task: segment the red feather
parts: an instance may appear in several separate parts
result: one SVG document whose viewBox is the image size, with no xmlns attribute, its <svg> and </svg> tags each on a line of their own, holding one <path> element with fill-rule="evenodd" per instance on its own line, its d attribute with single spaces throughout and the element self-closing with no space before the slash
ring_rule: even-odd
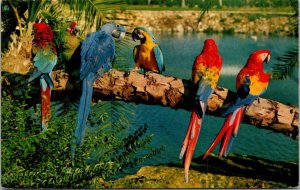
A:
<svg viewBox="0 0 300 190">
<path fill-rule="evenodd" d="M 47 128 L 50 117 L 50 97 L 51 95 L 49 86 L 47 86 L 45 91 L 44 92 L 41 86 L 41 108 L 42 122 L 42 126 L 46 128 Z"/>
<path fill-rule="evenodd" d="M 52 49 L 55 53 L 56 51 L 54 44 L 53 46 L 54 41 L 54 37 L 53 32 L 51 28 L 48 24 L 44 23 L 35 23 L 33 26 L 33 27 L 35 30 L 34 38 L 33 43 L 33 45 L 37 46 L 41 48 L 45 48 L 49 45 L 51 44 L 52 45 Z"/>
</svg>

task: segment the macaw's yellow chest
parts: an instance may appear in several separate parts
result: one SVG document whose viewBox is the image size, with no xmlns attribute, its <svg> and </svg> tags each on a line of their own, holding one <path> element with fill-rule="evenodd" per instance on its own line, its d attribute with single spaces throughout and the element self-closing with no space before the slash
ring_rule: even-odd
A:
<svg viewBox="0 0 300 190">
<path fill-rule="evenodd" d="M 158 72 L 158 69 L 156 60 L 155 55 L 153 49 L 156 45 L 157 44 L 151 43 L 145 43 L 140 45 L 139 53 L 137 61 L 140 66 L 145 69 L 151 71 Z"/>
<path fill-rule="evenodd" d="M 268 86 L 268 82 L 264 82 L 259 80 L 259 76 L 257 75 L 252 75 L 254 76 L 250 76 L 250 94 L 253 95 L 260 95 L 266 90 Z"/>
<path fill-rule="evenodd" d="M 192 77 L 192 79 L 195 85 L 201 78 L 207 81 L 208 81 L 212 89 L 215 89 L 217 85 L 218 80 L 220 75 L 220 69 L 216 67 L 208 67 L 208 66 L 203 64 L 199 64 L 197 68 L 193 68 Z"/>
</svg>

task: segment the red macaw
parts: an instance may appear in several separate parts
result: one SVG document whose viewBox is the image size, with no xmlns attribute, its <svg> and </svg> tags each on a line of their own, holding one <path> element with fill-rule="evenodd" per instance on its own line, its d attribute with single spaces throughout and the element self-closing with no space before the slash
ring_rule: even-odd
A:
<svg viewBox="0 0 300 190">
<path fill-rule="evenodd" d="M 262 94 L 266 91 L 269 81 L 269 75 L 263 71 L 263 64 L 268 62 L 270 59 L 270 50 L 257 50 L 252 53 L 249 57 L 245 66 L 241 70 L 238 74 L 236 80 L 237 98 L 234 104 L 225 110 L 221 115 L 224 116 L 228 115 L 220 131 L 216 137 L 214 141 L 205 154 L 203 158 L 204 160 L 218 143 L 222 139 L 219 156 L 227 155 L 230 150 L 233 141 L 237 134 L 241 120 L 242 120 L 244 110 L 246 106 L 250 104 Z"/>
<path fill-rule="evenodd" d="M 33 48 L 33 52 L 35 55 L 34 60 L 33 58 L 34 65 L 38 70 L 32 74 L 29 79 L 29 82 L 39 77 L 40 77 L 41 101 L 41 113 L 42 117 L 41 121 L 43 130 L 47 129 L 48 124 L 50 117 L 50 104 L 51 90 L 53 87 L 53 83 L 51 74 L 53 69 L 57 62 L 57 56 L 56 47 L 54 43 L 54 38 L 52 30 L 48 24 L 44 23 L 35 23 L 33 26 L 34 31 Z"/>
<path fill-rule="evenodd" d="M 192 158 L 196 145 L 198 137 L 200 132 L 202 121 L 204 117 L 208 103 L 208 99 L 213 92 L 217 85 L 218 80 L 220 75 L 220 71 L 222 66 L 222 59 L 218 52 L 217 45 L 213 39 L 208 39 L 204 41 L 204 46 L 200 55 L 198 55 L 194 62 L 192 73 L 192 81 L 195 86 L 195 103 L 192 112 L 188 128 L 183 144 L 180 155 L 180 160 L 185 154 L 184 162 L 184 166 L 185 180 L 188 181 L 188 173 Z"/>
</svg>

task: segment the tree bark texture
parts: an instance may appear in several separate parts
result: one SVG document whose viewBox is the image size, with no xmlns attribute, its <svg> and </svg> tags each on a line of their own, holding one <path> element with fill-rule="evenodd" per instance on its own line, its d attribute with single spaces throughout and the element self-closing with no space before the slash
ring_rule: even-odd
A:
<svg viewBox="0 0 300 190">
<path fill-rule="evenodd" d="M 192 94 L 194 89 L 191 81 L 170 76 L 166 76 L 153 73 L 140 74 L 136 72 L 126 72 L 115 70 L 111 70 L 95 81 L 94 86 L 93 101 L 104 100 L 119 100 L 127 102 L 132 102 L 145 104 L 167 106 L 176 109 L 184 109 L 190 111 L 193 104 Z M 293 139 L 298 140 L 298 132 L 299 124 L 298 119 L 299 111 L 297 107 L 284 104 L 273 100 L 263 98 L 259 98 L 246 108 L 242 122 L 262 128 L 285 134 Z M 78 77 L 74 78 L 61 70 L 53 71 L 54 88 L 52 91 L 52 100 L 63 100 L 72 98 L 78 100 L 81 93 L 81 87 Z M 219 117 L 221 111 L 233 103 L 236 97 L 236 93 L 222 87 L 217 87 L 208 102 L 208 115 Z M 9 79 L 2 79 L 2 87 L 14 89 L 19 87 L 13 87 Z"/>
</svg>

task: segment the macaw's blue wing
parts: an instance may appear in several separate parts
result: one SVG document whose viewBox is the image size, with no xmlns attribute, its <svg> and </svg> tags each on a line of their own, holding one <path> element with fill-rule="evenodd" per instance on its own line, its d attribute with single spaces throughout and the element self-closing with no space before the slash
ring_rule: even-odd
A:
<svg viewBox="0 0 300 190">
<path fill-rule="evenodd" d="M 248 95 L 244 98 L 242 98 L 238 97 L 233 105 L 232 105 L 222 112 L 221 111 L 221 115 L 222 117 L 234 112 L 236 110 L 241 107 L 246 106 L 250 104 L 256 99 L 260 96 L 249 95 L 251 94 Z"/>
<path fill-rule="evenodd" d="M 34 65 L 37 69 L 39 71 L 43 73 L 48 73 L 52 72 L 53 69 L 57 62 L 57 57 L 52 51 L 48 50 L 43 50 L 38 52 L 37 53 L 32 61 L 34 61 Z"/>
<path fill-rule="evenodd" d="M 33 73 L 31 73 L 33 74 L 29 77 L 28 82 L 30 82 L 39 77 L 43 74 L 41 73 L 43 72 L 37 71 Z"/>
<path fill-rule="evenodd" d="M 211 86 L 209 81 L 207 79 L 203 79 L 203 78 L 199 81 L 198 85 L 198 89 L 196 93 L 196 98 L 197 98 L 202 101 L 207 103 L 210 96 L 214 91 Z"/>
<path fill-rule="evenodd" d="M 153 49 L 157 64 L 159 71 L 159 73 L 163 73 L 161 72 L 165 71 L 165 67 L 163 63 L 163 55 L 161 50 L 157 44 Z"/>
<path fill-rule="evenodd" d="M 195 108 L 197 113 L 199 117 L 199 118 L 203 118 L 203 117 L 205 114 L 203 110 L 206 110 L 206 107 L 208 103 L 208 100 L 210 96 L 213 92 L 214 91 L 210 85 L 209 81 L 202 78 L 199 82 L 198 84 L 197 82 L 198 87 L 195 98 L 196 100 L 195 105 L 196 103 L 196 107 Z"/>
<path fill-rule="evenodd" d="M 75 142 L 81 146 L 85 132 L 86 126 L 87 121 L 90 110 L 90 106 L 92 98 L 93 90 L 93 84 L 95 80 L 105 72 L 112 68 L 111 63 L 114 57 L 115 49 L 114 41 L 111 35 L 106 33 L 102 31 L 98 31 L 87 36 L 86 40 L 82 43 L 81 50 L 81 60 L 80 79 L 83 80 L 82 94 L 80 100 L 78 112 L 77 125 L 75 131 Z M 72 146 L 72 158 L 74 158 L 75 152 L 75 148 L 76 147 Z"/>
<path fill-rule="evenodd" d="M 100 31 L 91 34 L 87 36 L 86 40 L 82 43 L 81 52 L 81 60 L 80 77 L 82 81 L 88 74 L 92 72 L 96 74 L 100 68 L 105 71 L 109 70 L 112 66 L 111 63 L 114 57 L 115 49 L 114 41 L 111 35 L 108 34 L 102 31 Z"/>
<path fill-rule="evenodd" d="M 42 50 L 37 52 L 33 60 L 34 61 L 34 65 L 37 69 L 37 71 L 32 74 L 29 78 L 28 81 L 30 82 L 39 77 L 44 73 L 51 73 L 53 69 L 57 62 L 57 56 L 52 51 L 46 50 Z M 51 80 L 52 85 L 53 87 L 53 84 Z"/>
</svg>

